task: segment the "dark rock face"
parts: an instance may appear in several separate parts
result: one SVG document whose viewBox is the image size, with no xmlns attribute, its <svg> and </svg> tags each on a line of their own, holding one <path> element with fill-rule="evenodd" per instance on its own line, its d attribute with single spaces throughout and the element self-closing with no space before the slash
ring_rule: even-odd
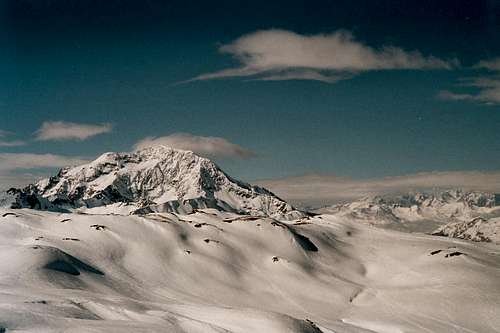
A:
<svg viewBox="0 0 500 333">
<path fill-rule="evenodd" d="M 15 196 L 15 202 L 11 206 L 12 209 L 27 208 L 34 209 L 38 209 L 42 210 L 47 209 L 51 206 L 47 200 L 42 197 L 39 193 L 38 189 L 33 185 L 29 185 L 23 189 L 18 189 L 12 188 L 7 191 L 7 193 Z"/>
</svg>

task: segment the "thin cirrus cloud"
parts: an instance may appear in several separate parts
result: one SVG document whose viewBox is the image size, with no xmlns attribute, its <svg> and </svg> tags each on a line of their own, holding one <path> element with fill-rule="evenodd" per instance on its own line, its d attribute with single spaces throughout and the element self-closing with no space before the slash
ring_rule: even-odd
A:
<svg viewBox="0 0 500 333">
<path fill-rule="evenodd" d="M 218 158 L 231 158 L 248 159 L 256 156 L 255 153 L 239 145 L 232 143 L 225 139 L 220 137 L 216 137 L 198 136 L 187 133 L 175 133 L 167 136 L 157 137 L 147 137 L 138 142 L 134 145 L 134 149 L 142 149 L 148 147 L 160 145 L 167 146 L 173 148 L 192 151 L 198 154 L 209 157 Z"/>
<path fill-rule="evenodd" d="M 26 144 L 26 142 L 21 140 L 5 140 L 5 138 L 6 138 L 13 135 L 13 133 L 8 131 L 2 130 L 0 130 L 0 147 L 11 147 L 22 146 Z"/>
<path fill-rule="evenodd" d="M 76 165 L 85 163 L 87 161 L 79 157 L 70 157 L 61 155 L 51 154 L 20 153 L 0 153 L 0 172 L 12 171 L 22 169 L 52 168 L 57 167 L 62 167 L 70 165 Z"/>
<path fill-rule="evenodd" d="M 483 60 L 479 61 L 479 63 L 475 66 L 478 68 L 482 68 L 494 71 L 500 71 L 500 58 L 493 58 L 495 59 Z"/>
<path fill-rule="evenodd" d="M 278 195 L 296 205 L 304 207 L 309 206 L 318 207 L 355 199 L 367 196 L 400 193 L 411 191 L 422 191 L 436 189 L 444 189 L 459 188 L 471 190 L 480 190 L 494 192 L 500 192 L 500 172 L 462 171 L 444 172 L 425 172 L 401 176 L 359 180 L 328 175 L 311 174 L 307 175 L 270 180 L 264 180 L 257 183 L 266 187 Z"/>
<path fill-rule="evenodd" d="M 460 93 L 447 90 L 442 91 L 437 95 L 441 99 L 455 101 L 470 101 L 488 105 L 495 105 L 500 104 L 500 57 L 488 60 L 482 60 L 472 67 L 472 70 L 479 70 L 486 71 L 486 74 L 460 79 L 456 86 L 461 88 L 472 89 L 476 92 Z"/>
<path fill-rule="evenodd" d="M 47 175 L 44 169 L 59 168 L 67 166 L 82 164 L 88 162 L 88 161 L 80 157 L 74 157 L 61 155 L 51 154 L 19 153 L 0 153 L 0 189 L 4 189 L 10 187 L 21 186 Z"/>
<path fill-rule="evenodd" d="M 323 82 L 328 83 L 334 83 L 339 81 L 344 80 L 352 76 L 353 75 L 331 75 L 323 74 L 320 72 L 312 70 L 291 70 L 280 73 L 270 74 L 264 77 L 258 78 L 258 80 L 265 81 L 273 81 L 296 80 L 314 80 Z"/>
<path fill-rule="evenodd" d="M 373 70 L 409 69 L 451 69 L 459 65 L 457 60 L 448 61 L 432 56 L 425 56 L 418 51 L 407 51 L 395 46 L 384 46 L 380 48 L 374 48 L 357 41 L 349 31 L 342 30 L 327 34 L 303 35 L 286 30 L 272 29 L 253 32 L 242 36 L 234 41 L 219 48 L 220 53 L 231 55 L 240 63 L 239 67 L 199 75 L 184 82 L 233 77 L 253 77 L 258 80 L 287 80 L 292 79 L 315 80 L 331 83 L 351 77 L 354 73 Z"/>
<path fill-rule="evenodd" d="M 60 140 L 84 140 L 97 135 L 112 132 L 112 124 L 85 124 L 60 121 L 45 121 L 42 125 L 35 133 L 35 137 L 37 141 Z"/>
</svg>

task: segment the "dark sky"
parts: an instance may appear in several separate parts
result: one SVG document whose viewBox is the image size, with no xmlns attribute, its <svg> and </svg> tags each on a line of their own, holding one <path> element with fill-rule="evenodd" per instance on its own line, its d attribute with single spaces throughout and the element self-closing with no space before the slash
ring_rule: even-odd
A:
<svg viewBox="0 0 500 333">
<path fill-rule="evenodd" d="M 500 170 L 500 108 L 498 100 L 475 98 L 485 87 L 462 85 L 464 78 L 498 78 L 497 73 L 474 67 L 481 61 L 500 57 L 500 2 L 496 1 L 241 1 L 165 1 L 17 0 L 3 2 L 0 35 L 2 43 L 0 93 L 0 129 L 14 133 L 10 139 L 27 141 L 26 145 L 0 148 L 0 153 L 46 153 L 90 157 L 108 151 L 126 151 L 146 136 L 164 136 L 179 132 L 202 136 L 218 136 L 256 152 L 258 157 L 248 160 L 220 160 L 222 166 L 238 177 L 249 180 L 316 172 L 359 178 L 399 175 L 425 171 Z M 217 48 L 244 35 L 275 28 L 307 36 L 344 30 L 351 32 L 358 43 L 376 50 L 388 45 L 461 64 L 449 69 L 410 69 L 372 70 L 350 73 L 349 78 L 333 83 L 310 80 L 262 81 L 243 76 L 176 84 L 202 74 L 240 66 L 238 59 L 219 53 Z M 35 141 L 32 136 L 45 120 L 92 124 L 111 123 L 114 131 L 82 141 Z M 442 90 L 469 97 L 438 98 Z"/>
</svg>

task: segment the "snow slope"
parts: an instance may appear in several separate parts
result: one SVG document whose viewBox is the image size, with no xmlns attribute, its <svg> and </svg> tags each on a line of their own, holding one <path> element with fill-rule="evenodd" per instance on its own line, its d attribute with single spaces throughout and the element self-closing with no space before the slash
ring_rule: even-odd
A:
<svg viewBox="0 0 500 333">
<path fill-rule="evenodd" d="M 31 332 L 310 332 L 497 332 L 500 325 L 500 250 L 495 244 L 474 243 L 433 236 L 410 234 L 373 227 L 335 216 L 323 215 L 287 222 L 203 208 L 187 216 L 174 213 L 152 213 L 144 215 L 95 215 L 42 211 L 27 209 L 0 209 L 0 330 Z"/>
<path fill-rule="evenodd" d="M 21 207 L 65 211 L 79 211 L 89 213 L 99 213 L 140 214 L 152 212 L 168 212 L 189 213 L 200 208 L 208 208 L 253 215 L 263 215 L 286 219 L 300 217 L 304 215 L 266 189 L 235 180 L 226 174 L 210 160 L 200 157 L 189 151 L 178 150 L 162 146 L 157 146 L 136 151 L 132 153 L 106 153 L 90 163 L 75 167 L 62 169 L 57 175 L 28 186 L 21 190 L 12 190 L 17 196 L 17 207 Z"/>
</svg>

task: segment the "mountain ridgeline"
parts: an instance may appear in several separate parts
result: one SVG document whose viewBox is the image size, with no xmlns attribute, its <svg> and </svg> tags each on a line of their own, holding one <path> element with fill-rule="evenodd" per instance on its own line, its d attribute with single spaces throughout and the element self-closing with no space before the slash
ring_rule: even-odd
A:
<svg viewBox="0 0 500 333">
<path fill-rule="evenodd" d="M 475 191 L 456 190 L 437 191 L 428 193 L 410 193 L 402 195 L 392 195 L 369 197 L 343 204 L 323 208 L 316 211 L 316 213 L 334 215 L 372 225 L 409 232 L 422 232 L 440 236 L 459 238 L 475 241 L 500 242 L 500 195 L 491 193 Z"/>
<path fill-rule="evenodd" d="M 428 219 L 447 222 L 451 220 L 459 221 L 473 218 L 500 205 L 500 197 L 498 194 L 476 191 L 467 191 L 458 189 L 450 190 L 430 192 L 425 193 L 421 192 L 409 193 L 402 195 L 392 195 L 368 197 L 364 198 L 348 203 L 323 208 L 316 211 L 318 213 L 343 214 L 359 219 L 375 220 L 380 224 L 407 220 L 408 221 L 414 221 Z"/>
<path fill-rule="evenodd" d="M 90 163 L 74 167 L 62 168 L 57 175 L 29 185 L 22 189 L 9 189 L 16 199 L 11 208 L 26 208 L 61 211 L 76 211 L 100 214 L 142 214 L 156 212 L 171 212 L 185 214 L 204 208 L 214 208 L 218 210 L 242 214 L 274 217 L 281 219 L 291 219 L 304 216 L 303 212 L 299 211 L 266 189 L 233 179 L 221 170 L 215 163 L 192 152 L 158 146 L 144 149 L 129 153 L 105 153 Z"/>
</svg>

